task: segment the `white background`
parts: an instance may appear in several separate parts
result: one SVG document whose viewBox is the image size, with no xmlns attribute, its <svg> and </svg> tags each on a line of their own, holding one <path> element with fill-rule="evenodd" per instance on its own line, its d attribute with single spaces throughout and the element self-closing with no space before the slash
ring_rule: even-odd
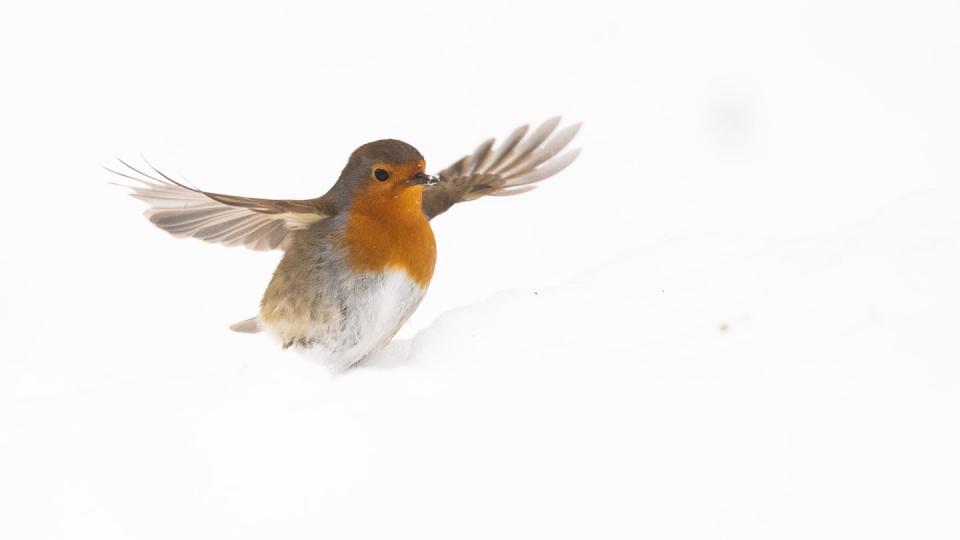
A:
<svg viewBox="0 0 960 540">
<path fill-rule="evenodd" d="M 411 2 L 293 2 L 38 2 L 0 7 L 0 226 L 0 538 L 958 538 L 960 373 L 957 334 L 960 263 L 960 6 L 955 2 Z M 229 333 L 226 325 L 252 315 L 280 253 L 257 253 L 171 238 L 139 217 L 143 206 L 116 187 L 101 166 L 140 155 L 207 190 L 263 197 L 312 197 L 328 189 L 354 146 L 389 136 L 415 144 L 437 171 L 486 139 L 556 114 L 583 123 L 580 160 L 531 194 L 466 203 L 434 221 L 440 256 L 431 292 L 394 344 L 366 364 L 340 376 L 261 337 Z"/>
</svg>

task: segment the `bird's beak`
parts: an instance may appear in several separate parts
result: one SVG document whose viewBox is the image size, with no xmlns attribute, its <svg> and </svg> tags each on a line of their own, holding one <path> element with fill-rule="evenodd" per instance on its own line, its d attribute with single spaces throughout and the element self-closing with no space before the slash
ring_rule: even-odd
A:
<svg viewBox="0 0 960 540">
<path fill-rule="evenodd" d="M 435 185 L 440 181 L 436 176 L 430 175 L 422 172 L 418 172 L 414 177 L 410 179 L 409 183 L 415 185 L 425 185 L 430 186 Z"/>
</svg>

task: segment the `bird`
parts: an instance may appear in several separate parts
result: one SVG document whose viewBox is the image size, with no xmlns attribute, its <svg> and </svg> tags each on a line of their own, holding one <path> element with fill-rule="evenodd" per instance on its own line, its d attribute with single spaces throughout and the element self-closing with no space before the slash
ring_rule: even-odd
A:
<svg viewBox="0 0 960 540">
<path fill-rule="evenodd" d="M 281 249 L 284 253 L 262 297 L 258 314 L 229 327 L 234 331 L 248 333 L 265 332 L 277 338 L 284 349 L 291 347 L 316 351 L 332 367 L 346 369 L 385 347 L 419 305 L 432 279 L 436 260 L 436 242 L 430 222 L 456 204 L 488 196 L 512 196 L 532 190 L 540 182 L 567 168 L 578 157 L 580 149 L 566 149 L 581 128 L 579 122 L 559 129 L 561 117 L 552 117 L 532 130 L 526 124 L 515 129 L 497 146 L 492 138 L 435 175 L 427 174 L 425 158 L 413 145 L 392 138 L 365 143 L 352 152 L 337 180 L 324 195 L 313 199 L 287 200 L 243 197 L 204 191 L 168 176 L 143 159 L 147 166 L 138 168 L 119 158 L 120 167 L 106 169 L 125 178 L 130 195 L 148 204 L 144 214 L 151 223 L 176 237 L 190 237 L 209 242 L 261 250 Z"/>
</svg>

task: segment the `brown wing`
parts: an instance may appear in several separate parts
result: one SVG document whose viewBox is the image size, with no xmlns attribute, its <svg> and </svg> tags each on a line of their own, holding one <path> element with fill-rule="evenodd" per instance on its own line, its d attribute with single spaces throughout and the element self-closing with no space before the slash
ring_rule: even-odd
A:
<svg viewBox="0 0 960 540">
<path fill-rule="evenodd" d="M 107 169 L 114 173 L 135 181 L 141 185 L 125 186 L 133 189 L 132 196 L 150 205 L 144 214 L 155 225 L 177 237 L 190 237 L 231 246 L 242 245 L 255 250 L 265 250 L 285 247 L 289 232 L 302 229 L 330 215 L 332 211 L 322 198 L 306 200 L 277 200 L 240 197 L 206 192 L 183 185 L 151 167 L 157 176 L 145 173 L 120 160 L 125 169 L 121 171 Z"/>
<path fill-rule="evenodd" d="M 422 209 L 429 220 L 444 212 L 456 203 L 472 200 L 486 195 L 501 196 L 515 195 L 534 189 L 534 184 L 559 172 L 571 164 L 579 153 L 579 148 L 559 154 L 568 145 L 578 132 L 580 124 L 573 124 L 557 131 L 561 118 L 556 116 L 545 122 L 527 136 L 529 126 L 525 125 L 516 129 L 494 150 L 494 139 L 490 139 L 481 144 L 473 154 L 464 157 L 438 174 L 439 183 L 424 189 Z"/>
</svg>

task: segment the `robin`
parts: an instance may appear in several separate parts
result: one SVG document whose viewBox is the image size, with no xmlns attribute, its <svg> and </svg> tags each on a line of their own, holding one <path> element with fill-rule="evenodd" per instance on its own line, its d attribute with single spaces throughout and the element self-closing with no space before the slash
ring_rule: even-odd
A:
<svg viewBox="0 0 960 540">
<path fill-rule="evenodd" d="M 130 195 L 150 205 L 144 214 L 153 224 L 177 237 L 191 237 L 232 246 L 241 245 L 257 250 L 281 249 L 285 252 L 262 298 L 259 315 L 230 326 L 235 331 L 251 333 L 265 331 L 278 337 L 284 347 L 317 348 L 334 367 L 349 367 L 386 345 L 422 301 L 432 277 L 437 251 L 430 221 L 455 204 L 488 195 L 507 196 L 530 191 L 536 183 L 564 170 L 578 156 L 578 149 L 559 154 L 577 134 L 579 123 L 557 130 L 561 118 L 552 118 L 528 134 L 528 125 L 515 129 L 495 150 L 493 138 L 435 176 L 425 173 L 425 158 L 410 144 L 389 138 L 361 145 L 350 156 L 336 183 L 321 197 L 303 200 L 278 200 L 242 197 L 208 192 L 184 185 L 150 166 L 155 174 L 145 173 L 120 160 L 126 170 L 107 170 L 138 182 Z"/>
</svg>

